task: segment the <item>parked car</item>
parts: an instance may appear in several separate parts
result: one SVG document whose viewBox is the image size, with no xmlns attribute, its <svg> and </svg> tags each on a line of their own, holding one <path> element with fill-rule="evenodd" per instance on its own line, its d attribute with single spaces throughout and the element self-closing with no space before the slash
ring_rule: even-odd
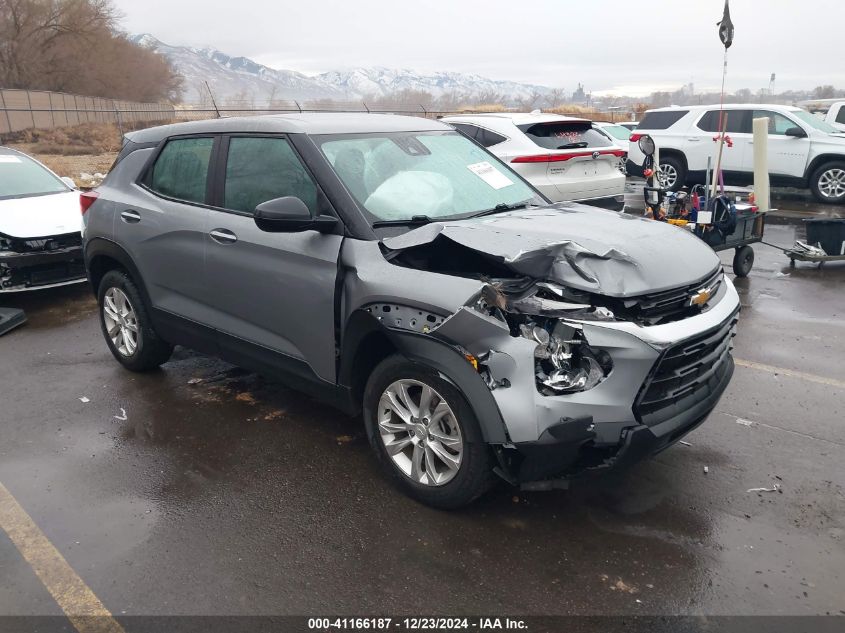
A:
<svg viewBox="0 0 845 633">
<path fill-rule="evenodd" d="M 730 350 L 739 308 L 738 295 L 713 251 L 703 241 L 673 226 L 574 203 L 553 204 L 498 158 L 440 121 L 390 115 L 337 113 L 231 118 L 177 124 L 130 133 L 114 167 L 97 192 L 83 194 L 85 259 L 106 343 L 117 361 L 132 371 L 150 371 L 168 360 L 175 344 L 186 345 L 252 369 L 274 374 L 350 414 L 362 413 L 367 435 L 379 459 L 407 492 L 430 505 L 449 508 L 465 505 L 488 489 L 497 477 L 533 490 L 556 487 L 568 477 L 621 467 L 668 447 L 708 417 L 734 372 Z"/>
<path fill-rule="evenodd" d="M 627 173 L 626 167 L 629 138 L 631 133 L 629 129 L 616 123 L 604 122 L 593 122 L 593 127 L 598 130 L 608 138 L 613 144 L 621 149 L 624 154 L 616 165 L 623 174 Z"/>
<path fill-rule="evenodd" d="M 621 209 L 624 202 L 625 176 L 621 175 L 618 166 L 626 150 L 616 146 L 588 120 L 543 113 L 537 111 L 530 113 L 502 113 L 449 116 L 442 119 L 488 149 L 508 164 L 552 201 L 588 201 L 592 204 Z"/>
<path fill-rule="evenodd" d="M 73 181 L 61 178 L 35 159 L 13 149 L 0 147 L 0 292 L 32 290 L 86 281 L 81 244 L 81 224 L 79 194 L 74 189 Z"/>
<path fill-rule="evenodd" d="M 771 185 L 809 188 L 819 202 L 840 204 L 845 203 L 845 135 L 814 115 L 796 107 L 767 104 L 730 104 L 723 107 L 727 117 L 727 130 L 732 146 L 725 146 L 722 159 L 722 170 L 727 184 L 748 185 L 753 182 L 753 144 L 752 123 L 754 118 L 769 117 L 768 156 Z M 661 180 L 664 186 L 675 191 L 686 185 L 704 182 L 708 159 L 714 157 L 716 150 L 714 138 L 718 134 L 720 113 L 719 105 L 672 107 L 648 111 L 636 131 L 631 135 L 628 162 L 628 174 L 642 176 L 643 155 L 636 143 L 645 133 L 653 137 L 659 149 Z"/>
<path fill-rule="evenodd" d="M 830 105 L 824 118 L 825 122 L 841 132 L 845 132 L 845 101 L 840 101 Z"/>
</svg>

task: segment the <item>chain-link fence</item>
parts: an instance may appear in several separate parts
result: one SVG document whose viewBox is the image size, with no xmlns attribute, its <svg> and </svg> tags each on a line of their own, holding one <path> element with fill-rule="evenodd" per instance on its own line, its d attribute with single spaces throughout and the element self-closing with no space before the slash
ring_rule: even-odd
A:
<svg viewBox="0 0 845 633">
<path fill-rule="evenodd" d="M 115 123 L 119 125 L 172 120 L 176 118 L 176 110 L 172 105 L 123 101 L 53 92 L 10 89 L 0 89 L 0 134 L 7 134 L 33 128 L 46 129 L 89 123 Z"/>
<path fill-rule="evenodd" d="M 167 104 L 131 102 L 53 92 L 10 89 L 0 89 L 0 135 L 31 129 L 49 129 L 88 123 L 114 123 L 120 128 L 136 128 L 165 122 L 197 120 L 220 117 L 267 115 L 277 113 L 316 112 L 360 112 L 400 114 L 434 118 L 459 112 L 455 110 L 435 110 L 422 104 L 394 103 L 381 100 L 376 104 L 369 104 L 363 101 L 349 102 L 322 100 L 312 102 L 274 101 L 264 108 L 253 103 L 227 101 L 225 105 L 206 103 L 175 106 Z M 593 120 L 613 121 L 623 119 L 619 112 L 606 112 L 575 110 L 567 112 L 565 108 L 557 108 L 556 112 Z M 480 110 L 462 107 L 459 113 L 474 113 Z"/>
</svg>

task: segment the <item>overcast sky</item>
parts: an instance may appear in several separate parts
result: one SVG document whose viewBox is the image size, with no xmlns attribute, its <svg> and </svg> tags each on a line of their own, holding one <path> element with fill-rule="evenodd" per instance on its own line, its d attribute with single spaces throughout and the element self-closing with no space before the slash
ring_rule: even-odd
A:
<svg viewBox="0 0 845 633">
<path fill-rule="evenodd" d="M 217 48 L 227 54 L 245 56 L 272 67 L 297 70 L 309 74 L 358 66 L 382 66 L 423 71 L 456 71 L 555 87 L 571 92 L 581 82 L 595 94 L 610 91 L 626 94 L 647 94 L 654 90 L 672 90 L 693 81 L 697 91 L 720 88 L 723 50 L 715 27 L 722 14 L 723 0 L 651 0 L 645 3 L 628 0 L 436 0 L 197 0 L 113 0 L 124 15 L 123 27 L 131 33 L 148 32 L 167 44 Z M 767 88 L 771 72 L 777 75 L 776 90 L 811 88 L 825 83 L 845 88 L 845 3 L 841 0 L 730 0 L 737 35 L 729 54 L 728 90 Z"/>
</svg>

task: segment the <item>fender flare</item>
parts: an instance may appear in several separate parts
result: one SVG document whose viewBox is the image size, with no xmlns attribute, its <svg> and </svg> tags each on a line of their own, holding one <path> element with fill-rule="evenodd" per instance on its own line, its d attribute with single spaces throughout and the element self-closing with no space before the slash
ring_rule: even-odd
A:
<svg viewBox="0 0 845 633">
<path fill-rule="evenodd" d="M 97 257 L 104 256 L 118 262 L 128 272 L 139 289 L 146 308 L 148 312 L 152 310 L 152 305 L 139 270 L 130 255 L 119 245 L 109 240 L 102 238 L 94 238 L 84 244 L 84 259 L 87 277 L 95 297 L 98 292 L 98 288 L 94 281 L 92 274 L 92 263 Z"/>
<path fill-rule="evenodd" d="M 354 360 L 362 344 L 369 335 L 376 332 L 384 335 L 397 352 L 412 362 L 424 364 L 439 372 L 441 376 L 452 384 L 462 393 L 473 410 L 481 428 L 483 439 L 490 444 L 505 444 L 509 442 L 503 418 L 489 388 L 474 368 L 456 348 L 445 342 L 421 333 L 386 327 L 371 314 L 363 310 L 356 310 L 348 319 L 344 334 L 340 366 L 338 376 L 340 385 L 351 385 L 355 369 Z M 372 434 L 371 421 L 366 420 L 368 434 Z"/>
</svg>

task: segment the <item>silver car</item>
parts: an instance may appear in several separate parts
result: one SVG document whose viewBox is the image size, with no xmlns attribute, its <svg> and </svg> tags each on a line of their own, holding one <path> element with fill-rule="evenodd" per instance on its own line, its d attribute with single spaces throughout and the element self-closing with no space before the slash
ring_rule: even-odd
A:
<svg viewBox="0 0 845 633">
<path fill-rule="evenodd" d="M 129 133 L 113 171 L 84 205 L 84 253 L 89 279 L 98 297 L 103 335 L 116 360 L 132 371 L 147 371 L 168 361 L 175 344 L 186 345 L 258 371 L 280 375 L 293 386 L 321 396 L 345 412 L 362 415 L 370 442 L 387 470 L 410 495 L 433 506 L 451 509 L 471 502 L 500 478 L 526 489 L 564 488 L 571 479 L 619 468 L 666 448 L 707 418 L 733 374 L 732 342 L 739 309 L 738 296 L 715 254 L 699 239 L 673 226 L 571 203 L 553 204 L 480 145 L 442 123 L 421 118 L 370 114 L 297 114 L 184 123 Z"/>
</svg>

